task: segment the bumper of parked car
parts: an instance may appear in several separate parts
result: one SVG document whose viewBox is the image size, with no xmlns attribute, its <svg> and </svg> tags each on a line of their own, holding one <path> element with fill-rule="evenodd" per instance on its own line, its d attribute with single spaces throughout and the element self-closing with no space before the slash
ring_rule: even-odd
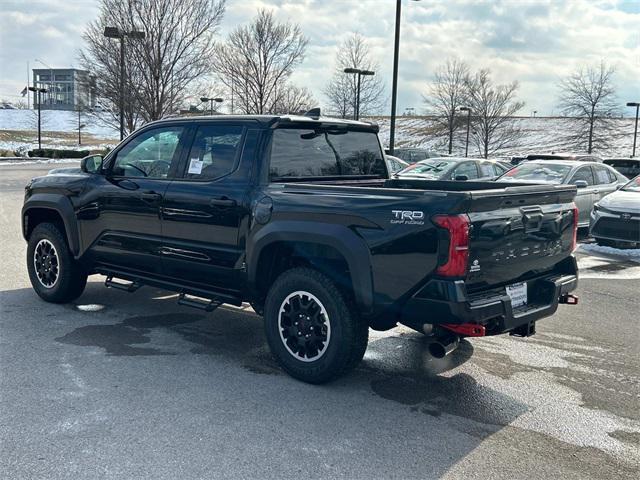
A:
<svg viewBox="0 0 640 480">
<path fill-rule="evenodd" d="M 591 213 L 590 220 L 590 233 L 594 238 L 625 242 L 640 242 L 640 213 L 636 212 L 618 212 L 600 208 L 599 210 L 594 209 Z"/>
</svg>

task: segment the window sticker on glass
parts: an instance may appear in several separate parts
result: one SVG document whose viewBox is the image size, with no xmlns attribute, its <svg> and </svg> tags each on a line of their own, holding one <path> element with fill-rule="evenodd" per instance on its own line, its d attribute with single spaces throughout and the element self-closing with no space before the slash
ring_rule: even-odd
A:
<svg viewBox="0 0 640 480">
<path fill-rule="evenodd" d="M 203 161 L 197 158 L 191 158 L 190 161 L 188 172 L 190 174 L 201 174 L 203 167 Z"/>
</svg>

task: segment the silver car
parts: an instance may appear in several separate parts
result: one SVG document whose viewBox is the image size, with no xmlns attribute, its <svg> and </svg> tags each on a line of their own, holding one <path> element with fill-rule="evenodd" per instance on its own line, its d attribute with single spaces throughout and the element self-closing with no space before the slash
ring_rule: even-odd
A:
<svg viewBox="0 0 640 480">
<path fill-rule="evenodd" d="M 614 246 L 619 242 L 636 244 L 640 243 L 640 174 L 617 191 L 608 195 L 594 205 L 590 218 L 590 233 L 599 245 Z"/>
<path fill-rule="evenodd" d="M 554 184 L 571 184 L 577 187 L 575 202 L 579 212 L 578 227 L 589 227 L 590 214 L 594 204 L 629 181 L 624 176 L 611 167 L 603 164 L 590 161 L 560 160 L 537 160 L 524 162 L 513 168 L 497 179 L 497 181 L 508 182 Z"/>
<path fill-rule="evenodd" d="M 497 160 L 468 158 L 448 157 L 426 159 L 409 166 L 395 175 L 398 177 L 431 180 L 446 180 L 465 181 L 469 180 L 478 181 L 485 181 L 492 180 L 501 175 L 510 168 L 510 165 Z"/>
</svg>

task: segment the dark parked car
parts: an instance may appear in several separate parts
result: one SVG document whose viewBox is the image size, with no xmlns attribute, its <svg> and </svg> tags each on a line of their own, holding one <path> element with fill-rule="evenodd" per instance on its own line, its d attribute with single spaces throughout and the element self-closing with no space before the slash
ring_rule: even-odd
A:
<svg viewBox="0 0 640 480">
<path fill-rule="evenodd" d="M 509 170 L 510 166 L 501 161 L 482 159 L 443 157 L 424 160 L 408 167 L 396 174 L 397 177 L 418 178 L 433 180 L 489 180 L 494 179 Z"/>
<path fill-rule="evenodd" d="M 421 148 L 412 148 L 402 147 L 400 148 L 395 148 L 394 151 L 393 156 L 397 157 L 409 164 L 413 164 L 422 160 L 443 156 L 441 154 L 434 152 Z M 390 154 L 390 150 L 386 150 L 385 153 Z"/>
<path fill-rule="evenodd" d="M 554 161 L 561 160 L 582 161 L 587 162 L 593 162 L 602 163 L 602 158 L 593 155 L 573 154 L 557 154 L 553 153 L 551 154 L 531 154 L 523 156 L 512 157 L 511 162 L 514 166 L 526 161 L 545 160 L 550 160 Z"/>
<path fill-rule="evenodd" d="M 603 163 L 612 167 L 619 172 L 629 179 L 633 178 L 640 174 L 640 158 L 612 158 L 603 160 Z"/>
<path fill-rule="evenodd" d="M 640 243 L 640 174 L 618 190 L 606 196 L 594 205 L 590 220 L 590 233 L 600 245 L 614 246 L 619 243 L 630 243 L 636 245 Z"/>
<path fill-rule="evenodd" d="M 210 311 L 223 303 L 249 302 L 264 319 L 266 338 L 275 357 L 289 374 L 306 382 L 321 383 L 344 374 L 361 360 L 367 347 L 368 327 L 386 331 L 399 322 L 432 336 L 430 352 L 440 358 L 455 348 L 460 338 L 508 333 L 519 336 L 533 335 L 537 321 L 556 312 L 559 303 L 576 303 L 570 293 L 577 287 L 575 195 L 575 186 L 513 184 L 508 187 L 494 182 L 461 182 L 390 179 L 374 124 L 301 116 L 219 116 L 168 119 L 150 123 L 128 137 L 104 158 L 93 156 L 82 159 L 80 171 L 34 178 L 26 187 L 22 218 L 22 232 L 28 243 L 26 265 L 34 291 L 46 302 L 68 303 L 82 294 L 89 274 L 104 274 L 107 286 L 132 292 L 147 284 L 179 293 L 179 304 Z"/>
<path fill-rule="evenodd" d="M 510 170 L 496 181 L 501 182 L 510 182 L 548 184 L 556 184 L 575 185 L 578 189 L 575 202 L 579 212 L 579 227 L 588 227 L 591 210 L 596 202 L 626 183 L 627 179 L 611 167 L 603 164 L 573 160 L 552 161 L 548 160 L 538 160 L 522 163 Z"/>
</svg>

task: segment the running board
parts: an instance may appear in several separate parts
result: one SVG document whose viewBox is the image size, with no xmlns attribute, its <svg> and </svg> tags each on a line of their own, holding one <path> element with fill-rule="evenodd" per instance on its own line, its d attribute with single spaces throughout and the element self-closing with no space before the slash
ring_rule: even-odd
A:
<svg viewBox="0 0 640 480">
<path fill-rule="evenodd" d="M 107 276 L 105 283 L 106 288 L 112 288 L 125 291 L 130 293 L 134 292 L 140 288 L 142 284 L 136 281 L 124 282 L 114 281 L 114 276 Z"/>
<path fill-rule="evenodd" d="M 210 299 L 205 299 L 201 297 L 197 297 L 192 295 L 188 295 L 184 293 L 179 293 L 178 304 L 180 305 L 195 308 L 209 312 L 213 311 L 219 306 L 224 302 L 216 300 Z"/>
</svg>

